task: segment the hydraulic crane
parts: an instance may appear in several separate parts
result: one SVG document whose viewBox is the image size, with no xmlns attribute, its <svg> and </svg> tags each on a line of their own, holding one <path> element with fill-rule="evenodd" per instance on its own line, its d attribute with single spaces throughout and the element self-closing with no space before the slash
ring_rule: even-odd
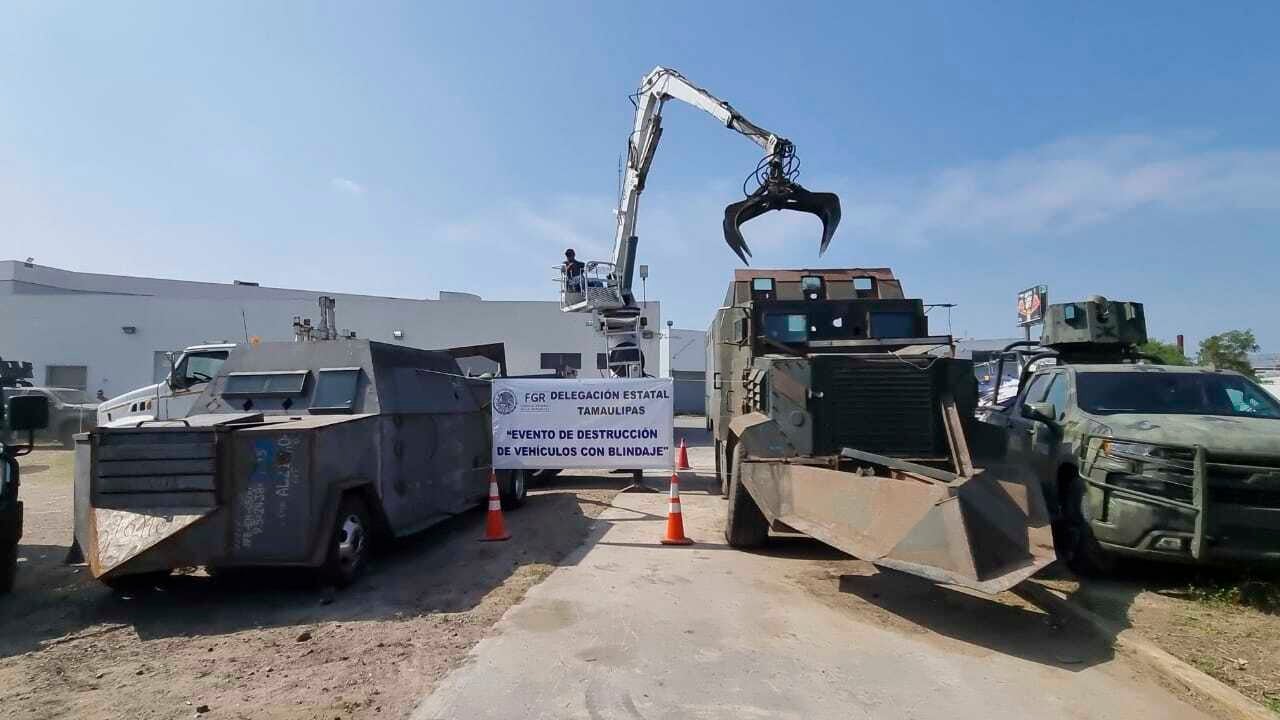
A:
<svg viewBox="0 0 1280 720">
<path fill-rule="evenodd" d="M 642 361 L 639 342 L 645 319 L 632 291 L 638 237 L 636 233 L 638 203 L 662 133 L 662 109 L 667 100 L 676 99 L 697 107 L 761 147 L 765 154 L 748 180 L 754 179 L 759 185 L 742 200 L 726 206 L 723 221 L 724 240 L 745 263 L 751 252 L 740 230 L 742 224 L 770 210 L 790 210 L 814 214 L 821 220 L 823 229 L 819 249 L 820 254 L 827 249 L 841 216 L 839 199 L 834 193 L 810 192 L 795 182 L 799 165 L 793 143 L 748 121 L 728 103 L 696 86 L 675 70 L 657 67 L 645 76 L 632 99 L 636 107 L 634 127 L 628 141 L 626 166 L 616 217 L 616 231 L 612 260 L 586 262 L 581 273 L 561 272 L 561 305 L 564 312 L 590 312 L 605 338 L 608 369 L 614 376 L 633 377 L 642 376 Z"/>
</svg>

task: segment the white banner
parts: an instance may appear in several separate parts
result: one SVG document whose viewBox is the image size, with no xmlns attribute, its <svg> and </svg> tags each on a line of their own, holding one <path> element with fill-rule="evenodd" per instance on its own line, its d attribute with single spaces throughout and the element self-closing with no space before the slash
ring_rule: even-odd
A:
<svg viewBox="0 0 1280 720">
<path fill-rule="evenodd" d="M 500 469 L 534 468 L 669 469 L 673 466 L 673 388 L 671 379 L 644 379 L 495 379 L 492 384 L 493 466 Z"/>
</svg>

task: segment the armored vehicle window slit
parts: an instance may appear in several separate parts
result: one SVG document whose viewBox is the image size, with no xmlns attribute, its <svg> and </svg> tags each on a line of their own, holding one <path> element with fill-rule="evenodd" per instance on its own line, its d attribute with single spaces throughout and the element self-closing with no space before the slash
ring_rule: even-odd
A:
<svg viewBox="0 0 1280 720">
<path fill-rule="evenodd" d="M 295 371 L 247 372 L 237 372 L 229 373 L 221 395 L 229 397 L 281 397 L 303 394 L 309 372 L 305 369 Z"/>
<path fill-rule="evenodd" d="M 751 285 L 752 300 L 773 300 L 776 296 L 774 278 L 753 278 Z"/>
<path fill-rule="evenodd" d="M 913 312 L 891 311 L 874 311 L 869 313 L 870 321 L 870 335 L 875 338 L 906 338 L 915 337 L 919 335 L 916 329 L 916 316 Z"/>
<path fill-rule="evenodd" d="M 803 297 L 807 300 L 822 300 L 827 298 L 822 276 L 803 276 L 801 279 L 801 286 Z"/>
<path fill-rule="evenodd" d="M 764 330 L 766 336 L 776 341 L 786 343 L 802 343 L 808 340 L 809 328 L 807 316 L 802 314 L 765 313 L 764 318 Z"/>
<path fill-rule="evenodd" d="M 315 390 L 310 407 L 310 413 L 349 413 L 353 410 L 360 377 L 360 367 L 349 368 L 324 368 L 319 370 Z"/>
</svg>

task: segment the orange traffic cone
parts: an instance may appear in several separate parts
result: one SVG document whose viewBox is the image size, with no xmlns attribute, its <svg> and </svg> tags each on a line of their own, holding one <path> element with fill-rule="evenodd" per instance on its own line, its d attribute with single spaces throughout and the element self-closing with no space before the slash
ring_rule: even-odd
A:
<svg viewBox="0 0 1280 720">
<path fill-rule="evenodd" d="M 684 439 L 682 437 L 678 449 L 676 470 L 690 470 L 691 468 L 688 460 L 687 447 Z"/>
<path fill-rule="evenodd" d="M 685 536 L 684 531 L 679 493 L 679 479 L 677 474 L 673 473 L 670 486 L 669 510 L 665 536 L 660 542 L 665 545 L 690 545 L 694 542 Z"/>
<path fill-rule="evenodd" d="M 510 539 L 510 535 L 506 530 L 501 508 L 501 502 L 496 477 L 496 472 L 491 471 L 488 506 L 485 529 L 485 534 L 480 541 L 504 541 Z"/>
</svg>

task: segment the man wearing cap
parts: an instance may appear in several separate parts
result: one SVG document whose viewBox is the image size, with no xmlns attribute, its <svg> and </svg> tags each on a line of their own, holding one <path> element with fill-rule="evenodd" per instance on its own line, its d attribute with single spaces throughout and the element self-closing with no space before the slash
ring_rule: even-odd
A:
<svg viewBox="0 0 1280 720">
<path fill-rule="evenodd" d="M 580 261 L 576 260 L 575 252 L 571 247 L 565 251 L 565 260 L 562 266 L 562 272 L 565 277 L 565 287 L 568 292 L 584 292 L 583 283 L 583 276 L 585 265 Z"/>
</svg>

